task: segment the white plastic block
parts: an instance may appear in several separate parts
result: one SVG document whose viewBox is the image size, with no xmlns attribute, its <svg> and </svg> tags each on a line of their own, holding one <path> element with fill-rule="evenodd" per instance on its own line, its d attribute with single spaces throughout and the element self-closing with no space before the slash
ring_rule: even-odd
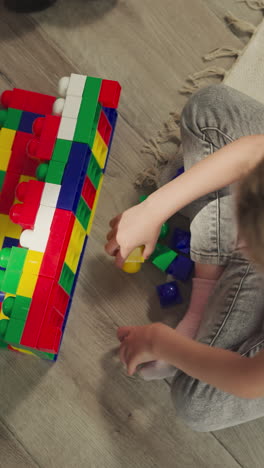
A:
<svg viewBox="0 0 264 468">
<path fill-rule="evenodd" d="M 82 97 L 74 96 L 69 96 L 71 95 L 67 96 L 65 101 L 63 110 L 62 115 L 63 117 L 74 118 L 78 118 L 80 108 L 82 100 Z"/>
<path fill-rule="evenodd" d="M 41 232 L 49 231 L 52 223 L 55 211 L 55 207 L 43 206 L 45 205 L 40 205 L 36 218 L 34 227 L 34 231 L 40 230 Z"/>
<path fill-rule="evenodd" d="M 21 234 L 20 238 L 20 242 L 21 246 L 27 248 L 44 253 L 49 239 L 51 225 L 54 217 L 55 209 L 51 207 L 40 205 L 37 215 L 35 223 L 34 230 L 24 230 Z"/>
<path fill-rule="evenodd" d="M 47 245 L 49 234 L 48 236 L 46 232 L 44 233 L 37 231 L 38 232 L 34 231 L 27 229 L 29 230 L 25 230 L 21 233 L 20 240 L 20 245 L 25 248 L 36 251 L 44 253 Z"/>
<path fill-rule="evenodd" d="M 50 183 L 45 183 L 41 198 L 40 205 L 48 206 L 51 207 L 56 208 L 58 200 L 61 187 L 61 185 L 54 184 Z"/>
<path fill-rule="evenodd" d="M 66 95 L 70 80 L 70 77 L 63 77 L 59 80 L 58 87 L 58 93 L 61 97 L 65 97 Z"/>
<path fill-rule="evenodd" d="M 82 97 L 87 77 L 83 75 L 73 74 L 71 74 L 68 87 L 67 92 L 66 94 L 72 96 L 77 96 Z"/>
<path fill-rule="evenodd" d="M 68 140 L 72 141 L 74 136 L 77 120 L 77 119 L 70 118 L 66 117 L 62 117 L 60 124 L 58 133 L 57 138 L 61 139 Z"/>
<path fill-rule="evenodd" d="M 54 115 L 61 115 L 63 111 L 65 103 L 65 99 L 61 98 L 59 98 L 54 102 L 52 111 Z"/>
</svg>

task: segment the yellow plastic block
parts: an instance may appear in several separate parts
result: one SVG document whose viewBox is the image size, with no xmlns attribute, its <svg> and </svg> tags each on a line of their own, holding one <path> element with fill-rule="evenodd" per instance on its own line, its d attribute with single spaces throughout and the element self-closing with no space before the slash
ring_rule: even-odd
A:
<svg viewBox="0 0 264 468">
<path fill-rule="evenodd" d="M 37 275 L 38 275 L 40 270 L 44 254 L 44 253 L 36 251 L 30 250 L 28 250 L 26 258 L 24 263 L 23 270 L 26 274 L 26 272 L 30 274 Z"/>
<path fill-rule="evenodd" d="M 17 291 L 17 295 L 21 295 L 22 296 L 32 298 L 36 284 L 38 277 L 37 275 L 34 275 L 27 272 L 24 272 L 21 277 L 20 280 Z"/>
<path fill-rule="evenodd" d="M 8 319 L 9 321 L 9 317 L 5 316 L 5 315 L 2 310 L 2 309 L 1 307 L 0 314 L 0 320 L 4 319 Z"/>
<path fill-rule="evenodd" d="M 11 154 L 11 150 L 5 149 L 0 147 L 0 170 L 2 171 L 6 171 L 8 167 L 9 162 Z"/>
<path fill-rule="evenodd" d="M 19 179 L 19 183 L 22 182 L 27 182 L 31 180 L 36 180 L 36 178 L 31 176 L 21 175 Z"/>
<path fill-rule="evenodd" d="M 90 233 L 93 221 L 97 207 L 98 202 L 101 190 L 104 177 L 104 175 L 102 175 L 102 176 L 99 183 L 96 194 L 94 202 L 93 207 L 89 221 L 89 223 L 87 229 L 87 234 L 89 235 Z"/>
<path fill-rule="evenodd" d="M 12 350 L 20 352 L 25 354 L 32 355 L 36 357 L 37 357 L 33 352 L 23 349 L 14 347 L 14 346 L 9 345 Z"/>
<path fill-rule="evenodd" d="M 0 148 L 4 148 L 11 151 L 16 132 L 17 131 L 9 129 L 3 128 L 2 128 L 0 132 Z"/>
<path fill-rule="evenodd" d="M 92 152 L 94 155 L 99 165 L 102 169 L 104 168 L 108 150 L 108 148 L 98 131 L 96 131 L 96 134 L 92 150 Z"/>
<path fill-rule="evenodd" d="M 65 259 L 65 261 L 74 274 L 76 273 L 77 268 L 80 257 L 82 250 L 84 241 L 86 236 L 86 232 L 85 231 L 80 223 L 76 217 L 74 224 L 72 232 L 67 251 Z"/>
<path fill-rule="evenodd" d="M 10 237 L 19 240 L 22 231 L 22 227 L 17 224 L 13 223 L 10 219 L 8 215 L 0 214 L 0 247 L 1 249 L 3 244 L 5 236 L 6 237 Z"/>
<path fill-rule="evenodd" d="M 137 247 L 137 248 L 133 250 L 126 260 L 126 263 L 144 263 L 145 260 L 143 256 L 142 255 L 144 248 L 144 246 L 140 246 L 142 247 Z"/>
</svg>

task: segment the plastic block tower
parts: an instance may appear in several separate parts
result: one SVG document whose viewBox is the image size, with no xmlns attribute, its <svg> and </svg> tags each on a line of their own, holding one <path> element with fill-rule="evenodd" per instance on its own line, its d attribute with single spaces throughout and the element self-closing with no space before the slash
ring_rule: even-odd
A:
<svg viewBox="0 0 264 468">
<path fill-rule="evenodd" d="M 94 217 L 117 119 L 117 110 L 121 89 L 119 82 L 73 74 L 60 80 L 59 87 L 60 98 L 18 89 L 3 92 L 1 96 L 2 109 L 0 113 L 0 310 L 0 347 L 35 355 L 50 360 L 55 360 L 58 354 L 82 260 Z"/>
</svg>

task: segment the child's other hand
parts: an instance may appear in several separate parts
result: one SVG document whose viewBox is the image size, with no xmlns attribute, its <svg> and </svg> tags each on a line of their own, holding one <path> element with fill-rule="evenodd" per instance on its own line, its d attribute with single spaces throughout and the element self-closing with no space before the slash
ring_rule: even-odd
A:
<svg viewBox="0 0 264 468">
<path fill-rule="evenodd" d="M 131 377 L 136 371 L 137 366 L 141 364 L 156 360 L 158 357 L 154 350 L 156 329 L 167 327 L 160 323 L 153 324 L 142 326 L 130 326 L 118 328 L 117 333 L 118 338 L 121 343 L 120 348 L 120 361 L 127 366 L 127 372 Z"/>
<path fill-rule="evenodd" d="M 144 259 L 148 258 L 153 251 L 160 233 L 161 224 L 158 220 L 157 214 L 148 209 L 147 200 L 127 210 L 120 215 L 114 218 L 110 223 L 111 230 L 109 232 L 107 236 L 107 242 L 105 249 L 108 254 L 116 257 L 116 265 L 121 268 L 129 254 L 136 248 L 140 246 L 145 246 L 143 254 Z"/>
</svg>

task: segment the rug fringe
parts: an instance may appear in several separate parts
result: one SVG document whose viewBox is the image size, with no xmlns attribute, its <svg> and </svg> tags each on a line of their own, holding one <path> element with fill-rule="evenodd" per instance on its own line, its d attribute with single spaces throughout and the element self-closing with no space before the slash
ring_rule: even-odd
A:
<svg viewBox="0 0 264 468">
<path fill-rule="evenodd" d="M 238 33 L 244 34 L 248 34 L 252 35 L 256 31 L 256 27 L 252 24 L 248 22 L 235 17 L 232 13 L 228 12 L 229 13 L 225 15 L 225 20 L 230 27 L 234 28 L 234 30 Z"/>
<path fill-rule="evenodd" d="M 159 173 L 158 168 L 153 166 L 154 167 L 148 168 L 147 168 L 140 173 L 138 174 L 137 178 L 134 183 L 134 186 L 137 188 L 157 187 L 158 185 L 159 177 Z"/>
<path fill-rule="evenodd" d="M 252 9 L 257 10 L 264 10 L 264 0 L 237 0 L 238 3 L 246 3 L 247 6 Z"/>
<path fill-rule="evenodd" d="M 217 48 L 213 50 L 204 56 L 203 55 L 203 60 L 206 61 L 211 61 L 219 58 L 226 57 L 238 57 L 243 52 L 240 50 L 235 48 L 231 48 L 223 47 L 221 48 Z"/>
</svg>

